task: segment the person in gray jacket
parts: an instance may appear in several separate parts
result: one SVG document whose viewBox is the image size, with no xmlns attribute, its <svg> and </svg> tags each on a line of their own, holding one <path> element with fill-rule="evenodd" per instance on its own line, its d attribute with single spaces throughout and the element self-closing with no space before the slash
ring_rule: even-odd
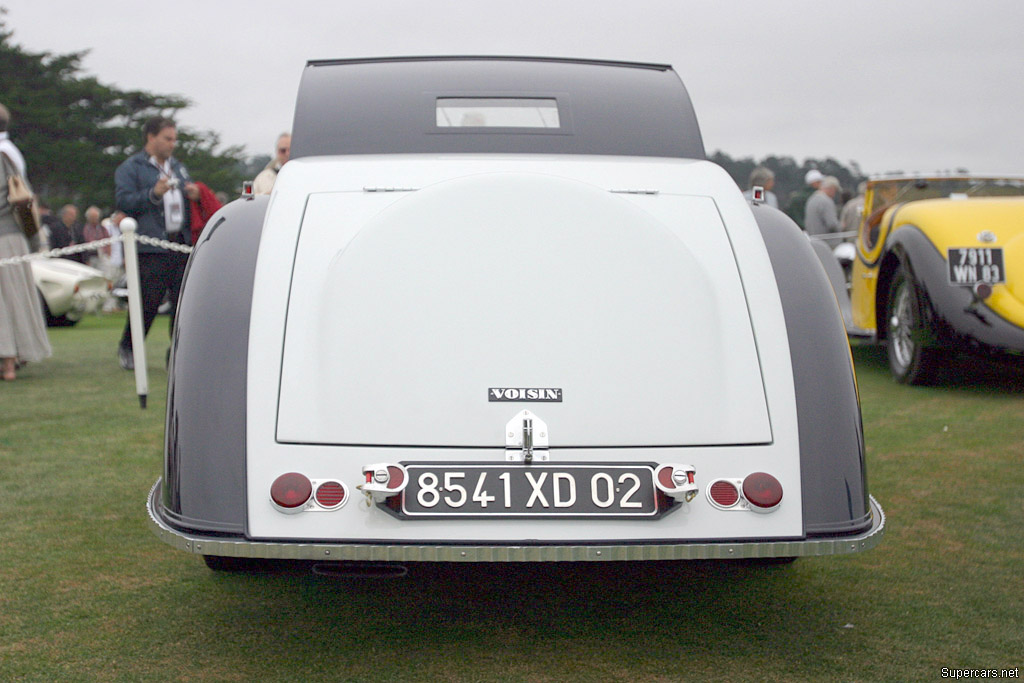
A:
<svg viewBox="0 0 1024 683">
<path fill-rule="evenodd" d="M 197 200 L 199 192 L 184 166 L 172 156 L 177 140 L 176 123 L 164 117 L 153 117 L 146 122 L 143 129 L 145 148 L 124 161 L 115 171 L 115 202 L 118 209 L 137 221 L 137 234 L 181 244 L 191 244 L 189 200 Z M 138 247 L 138 264 L 145 335 L 149 330 L 164 296 L 168 294 L 171 305 L 170 329 L 173 333 L 174 313 L 188 255 L 141 243 Z M 130 324 L 128 320 L 118 347 L 118 357 L 121 367 L 128 370 L 134 369 Z"/>
<path fill-rule="evenodd" d="M 813 193 L 807 201 L 805 211 L 805 231 L 811 235 L 818 235 L 836 232 L 839 226 L 837 211 L 834 198 L 840 187 L 839 181 L 833 176 L 828 176 L 823 179 L 818 190 Z"/>
</svg>

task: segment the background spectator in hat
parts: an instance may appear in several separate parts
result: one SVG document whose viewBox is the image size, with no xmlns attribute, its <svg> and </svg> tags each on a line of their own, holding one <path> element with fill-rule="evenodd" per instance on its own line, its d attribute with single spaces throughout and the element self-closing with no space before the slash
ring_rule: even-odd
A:
<svg viewBox="0 0 1024 683">
<path fill-rule="evenodd" d="M 794 191 L 790 196 L 785 211 L 803 230 L 805 227 L 804 217 L 805 215 L 806 204 L 811 195 L 818 190 L 824 177 L 822 173 L 816 169 L 810 169 L 805 176 L 805 186 L 799 190 Z"/>
<path fill-rule="evenodd" d="M 833 176 L 828 176 L 821 180 L 819 189 L 814 192 L 807 201 L 805 213 L 805 230 L 810 235 L 820 235 L 837 232 L 839 225 L 835 201 L 835 197 L 840 188 L 839 180 Z"/>
</svg>

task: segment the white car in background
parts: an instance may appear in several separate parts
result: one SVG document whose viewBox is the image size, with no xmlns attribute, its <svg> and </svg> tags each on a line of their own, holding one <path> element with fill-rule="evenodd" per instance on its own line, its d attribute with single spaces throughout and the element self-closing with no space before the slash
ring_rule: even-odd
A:
<svg viewBox="0 0 1024 683">
<path fill-rule="evenodd" d="M 99 270 L 67 259 L 54 258 L 31 261 L 34 281 L 39 292 L 43 307 L 43 311 L 49 326 L 74 326 L 86 312 L 98 310 L 109 295 L 110 284 Z"/>
</svg>

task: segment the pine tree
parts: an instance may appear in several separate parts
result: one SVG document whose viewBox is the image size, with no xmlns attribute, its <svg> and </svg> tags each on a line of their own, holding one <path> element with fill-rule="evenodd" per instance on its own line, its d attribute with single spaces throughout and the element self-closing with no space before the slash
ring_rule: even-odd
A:
<svg viewBox="0 0 1024 683">
<path fill-rule="evenodd" d="M 0 99 L 11 113 L 10 135 L 26 158 L 29 177 L 37 194 L 53 207 L 72 202 L 82 208 L 94 204 L 108 210 L 113 206 L 113 173 L 122 160 L 142 147 L 142 125 L 149 117 L 157 115 L 171 117 L 191 104 L 184 96 L 158 94 L 137 90 L 126 91 L 101 83 L 97 78 L 83 74 L 81 64 L 88 51 L 56 55 L 47 52 L 33 53 L 14 43 L 3 16 L 7 12 L 0 6 Z M 215 133 L 179 127 L 179 148 L 174 155 L 187 166 L 193 177 L 214 189 L 236 194 L 241 184 L 242 150 L 237 146 L 218 151 L 219 139 Z"/>
</svg>

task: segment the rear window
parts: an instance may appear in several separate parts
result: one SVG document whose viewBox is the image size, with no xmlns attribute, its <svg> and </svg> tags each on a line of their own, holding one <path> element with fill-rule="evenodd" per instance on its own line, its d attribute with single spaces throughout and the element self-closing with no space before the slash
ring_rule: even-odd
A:
<svg viewBox="0 0 1024 683">
<path fill-rule="evenodd" d="M 561 127 L 557 101 L 552 98 L 436 98 L 436 125 L 440 128 L 515 128 L 538 129 L 557 129 Z"/>
</svg>

